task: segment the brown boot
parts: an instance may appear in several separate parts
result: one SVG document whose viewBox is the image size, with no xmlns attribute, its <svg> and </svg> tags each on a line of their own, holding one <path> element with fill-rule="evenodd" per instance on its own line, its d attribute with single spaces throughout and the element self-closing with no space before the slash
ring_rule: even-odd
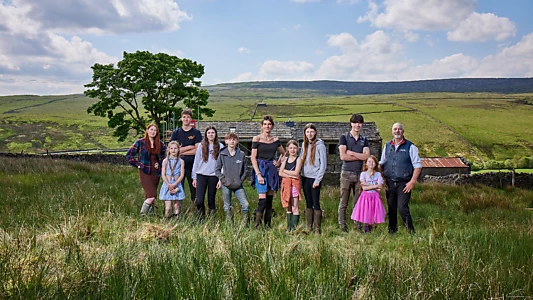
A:
<svg viewBox="0 0 533 300">
<path fill-rule="evenodd" d="M 305 213 L 306 219 L 307 229 L 310 233 L 313 229 L 313 209 L 311 208 L 306 208 Z"/>
<path fill-rule="evenodd" d="M 316 234 L 321 234 L 321 228 L 322 214 L 322 210 L 314 210 L 314 216 L 313 220 L 314 232 Z"/>
</svg>

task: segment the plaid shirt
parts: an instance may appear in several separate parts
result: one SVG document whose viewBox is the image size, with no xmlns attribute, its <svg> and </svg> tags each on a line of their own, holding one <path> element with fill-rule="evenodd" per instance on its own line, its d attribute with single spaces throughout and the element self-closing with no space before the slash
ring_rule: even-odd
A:
<svg viewBox="0 0 533 300">
<path fill-rule="evenodd" d="M 126 155 L 126 157 L 131 165 L 140 169 L 147 174 L 151 174 L 151 168 L 150 155 L 147 149 L 144 139 L 139 139 L 131 146 Z M 158 155 L 158 161 L 159 165 L 158 174 L 160 177 L 161 173 L 162 161 L 165 157 L 166 149 L 165 143 L 161 142 L 161 151 Z"/>
</svg>

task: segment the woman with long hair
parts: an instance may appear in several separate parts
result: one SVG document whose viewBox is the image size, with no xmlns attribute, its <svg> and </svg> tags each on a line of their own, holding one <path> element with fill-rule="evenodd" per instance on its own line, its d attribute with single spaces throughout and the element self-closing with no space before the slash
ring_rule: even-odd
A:
<svg viewBox="0 0 533 300">
<path fill-rule="evenodd" d="M 205 193 L 208 192 L 208 199 L 209 215 L 211 216 L 215 214 L 216 210 L 215 201 L 216 191 L 221 187 L 221 183 L 215 173 L 216 163 L 218 157 L 222 146 L 219 141 L 217 132 L 214 126 L 210 126 L 206 128 L 204 136 L 201 143 L 196 151 L 192 172 L 193 185 L 196 189 L 196 208 L 200 219 L 205 219 Z"/>
<path fill-rule="evenodd" d="M 145 198 L 140 212 L 143 216 L 153 211 L 153 207 L 161 174 L 161 169 L 162 161 L 165 157 L 166 147 L 164 143 L 160 140 L 160 136 L 159 129 L 156 124 L 150 123 L 147 127 L 143 138 L 139 139 L 131 146 L 126 155 L 128 160 L 131 165 L 138 168 L 138 170 L 140 181 L 145 193 Z"/>
<path fill-rule="evenodd" d="M 254 227 L 258 229 L 264 219 L 265 228 L 271 228 L 272 208 L 273 198 L 275 193 L 280 187 L 279 173 L 277 168 L 280 164 L 285 155 L 285 151 L 278 138 L 271 135 L 274 125 L 274 121 L 272 117 L 268 115 L 263 117 L 261 124 L 261 134 L 254 136 L 252 141 L 251 162 L 253 167 L 252 184 L 256 188 L 259 197 L 258 206 L 254 213 Z M 281 155 L 276 161 L 275 157 L 277 150 Z"/>
<path fill-rule="evenodd" d="M 317 130 L 314 124 L 310 123 L 304 127 L 304 141 L 301 154 L 301 157 L 303 161 L 302 174 L 301 180 L 306 201 L 306 218 L 307 228 L 310 232 L 314 229 L 315 234 L 321 232 L 322 210 L 320 204 L 320 196 L 321 184 L 327 165 L 326 147 L 323 141 L 317 137 Z"/>
</svg>

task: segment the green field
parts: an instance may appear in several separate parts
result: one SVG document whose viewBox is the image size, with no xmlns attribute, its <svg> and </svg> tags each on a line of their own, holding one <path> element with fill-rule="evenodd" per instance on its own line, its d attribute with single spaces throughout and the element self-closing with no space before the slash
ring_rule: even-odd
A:
<svg viewBox="0 0 533 300">
<path fill-rule="evenodd" d="M 528 98 L 532 95 L 506 95 L 482 93 L 420 93 L 391 95 L 325 96 L 313 91 L 299 91 L 275 89 L 212 87 L 209 107 L 217 111 L 209 120 L 226 121 L 249 121 L 259 100 L 265 102 L 268 106 L 258 108 L 253 121 L 259 121 L 263 114 L 272 114 L 277 121 L 293 120 L 297 122 L 348 121 L 351 113 L 362 113 L 366 121 L 375 122 L 384 140 L 390 139 L 390 127 L 395 122 L 402 122 L 406 128 L 406 136 L 418 145 L 422 156 L 433 157 L 462 156 L 480 165 L 484 161 L 501 161 L 529 156 L 533 156 L 533 117 L 533 106 L 515 101 Z M 18 96 L 0 97 L 0 152 L 26 152 L 41 153 L 48 150 L 97 149 L 123 148 L 129 146 L 135 137 L 123 143 L 118 143 L 106 126 L 108 120 L 86 114 L 86 108 L 96 101 L 80 95 L 60 96 Z"/>
<path fill-rule="evenodd" d="M 307 234 L 303 217 L 296 233 L 285 233 L 286 223 L 278 196 L 274 200 L 273 228 L 268 231 L 250 229 L 237 224 L 229 227 L 226 223 L 219 192 L 217 196 L 217 215 L 206 223 L 197 223 L 189 212 L 192 208 L 191 200 L 184 200 L 182 219 L 169 221 L 163 218 L 163 205 L 159 200 L 154 217 L 140 217 L 139 210 L 143 197 L 136 170 L 132 167 L 45 159 L 14 159 L 0 158 L 0 192 L 4 197 L 0 204 L 0 299 L 292 299 L 529 299 L 533 293 L 533 212 L 525 209 L 533 207 L 533 191 L 514 189 L 501 190 L 487 187 L 465 187 L 422 184 L 416 186 L 410 207 L 417 233 L 411 236 L 401 229 L 397 235 L 389 235 L 384 224 L 368 235 L 350 229 L 349 234 L 342 234 L 336 223 L 339 187 L 324 187 L 321 194 L 321 204 L 326 214 L 321 235 Z M 257 208 L 257 193 L 245 185 L 252 209 Z M 236 217 L 240 220 L 239 205 L 235 203 Z"/>
</svg>

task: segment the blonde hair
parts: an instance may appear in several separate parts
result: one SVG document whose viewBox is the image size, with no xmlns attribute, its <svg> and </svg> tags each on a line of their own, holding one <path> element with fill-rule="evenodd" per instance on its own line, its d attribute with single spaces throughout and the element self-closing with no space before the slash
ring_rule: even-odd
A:
<svg viewBox="0 0 533 300">
<path fill-rule="evenodd" d="M 166 157 L 169 158 L 170 156 L 170 146 L 172 145 L 176 145 L 178 147 L 178 151 L 177 156 L 179 159 L 181 148 L 180 144 L 176 141 L 172 141 L 168 143 L 166 153 Z"/>
<path fill-rule="evenodd" d="M 290 145 L 294 145 L 298 148 L 297 149 L 299 148 L 298 144 L 296 140 L 292 139 L 293 140 L 289 140 L 286 145 L 285 150 L 286 148 L 287 150 Z"/>
</svg>

